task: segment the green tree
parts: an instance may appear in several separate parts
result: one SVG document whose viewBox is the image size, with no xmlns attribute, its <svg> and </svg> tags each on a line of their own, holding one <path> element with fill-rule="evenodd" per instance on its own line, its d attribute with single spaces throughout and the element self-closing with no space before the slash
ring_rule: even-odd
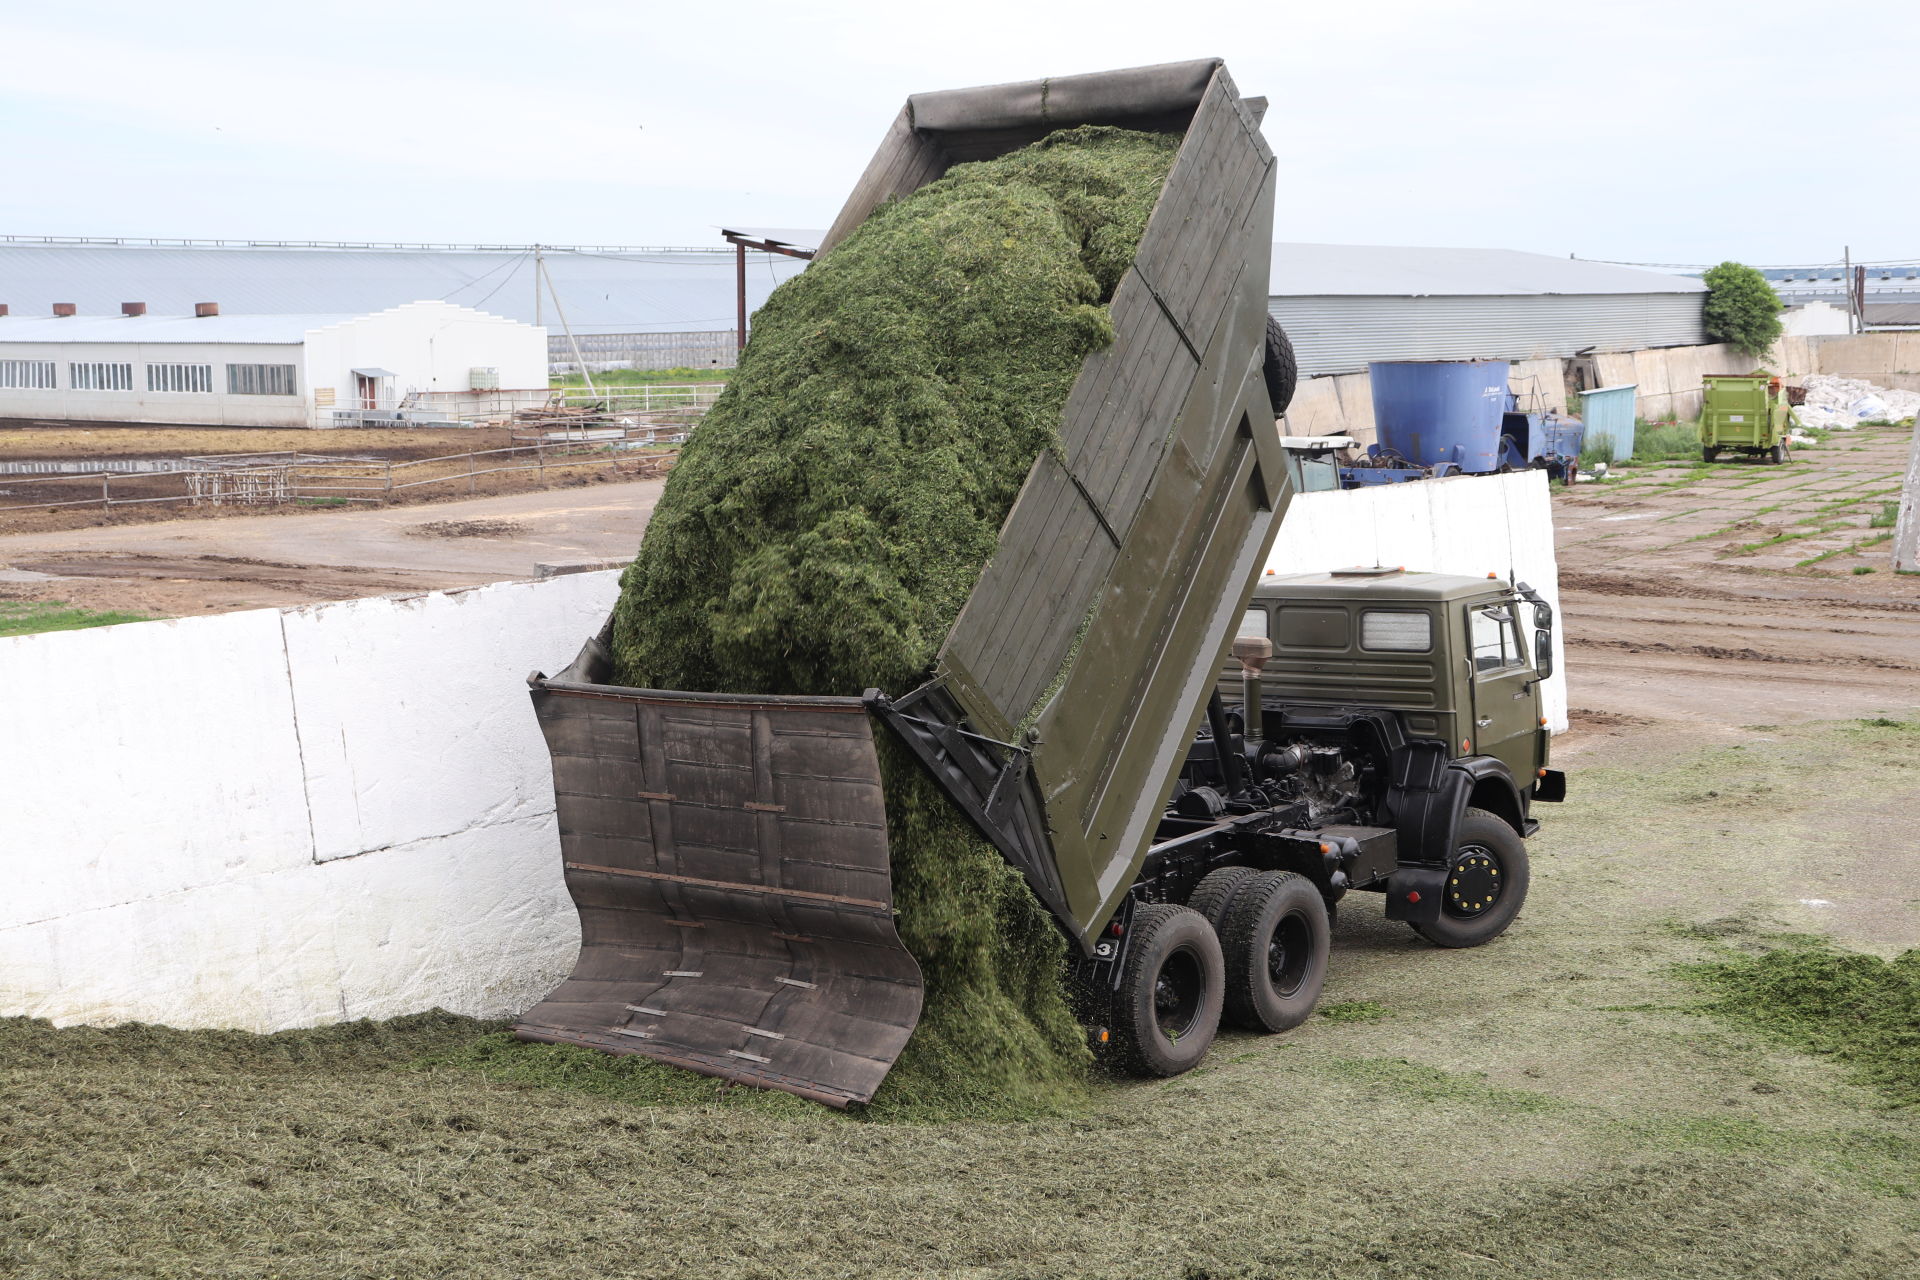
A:
<svg viewBox="0 0 1920 1280">
<path fill-rule="evenodd" d="M 1758 270 L 1737 262 L 1726 261 L 1705 272 L 1703 279 L 1709 290 L 1704 305 L 1705 330 L 1710 341 L 1725 343 L 1746 355 L 1758 357 L 1764 354 L 1782 332 L 1780 299 L 1766 279 Z"/>
</svg>

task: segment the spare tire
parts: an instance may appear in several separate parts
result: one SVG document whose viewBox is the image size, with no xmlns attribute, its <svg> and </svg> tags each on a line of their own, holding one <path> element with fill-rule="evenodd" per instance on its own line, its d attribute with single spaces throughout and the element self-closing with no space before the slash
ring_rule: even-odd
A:
<svg viewBox="0 0 1920 1280">
<path fill-rule="evenodd" d="M 1290 404 L 1297 382 L 1297 364 L 1294 351 L 1286 332 L 1276 319 L 1269 314 L 1267 321 L 1264 367 L 1264 378 L 1276 418 L 1282 415 Z"/>
</svg>

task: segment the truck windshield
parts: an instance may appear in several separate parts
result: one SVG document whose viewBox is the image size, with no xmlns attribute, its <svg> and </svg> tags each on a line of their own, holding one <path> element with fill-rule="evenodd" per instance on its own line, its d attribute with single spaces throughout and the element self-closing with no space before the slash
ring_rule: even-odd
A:
<svg viewBox="0 0 1920 1280">
<path fill-rule="evenodd" d="M 1253 636 L 1270 638 L 1268 614 L 1264 608 L 1248 608 L 1245 613 L 1237 634 L 1241 636 Z"/>
</svg>

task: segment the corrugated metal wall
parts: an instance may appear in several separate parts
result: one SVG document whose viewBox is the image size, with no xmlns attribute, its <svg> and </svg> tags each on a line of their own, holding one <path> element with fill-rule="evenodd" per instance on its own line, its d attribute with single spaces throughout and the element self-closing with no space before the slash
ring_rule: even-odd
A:
<svg viewBox="0 0 1920 1280">
<path fill-rule="evenodd" d="M 1375 296 L 1270 297 L 1269 310 L 1291 335 L 1302 377 L 1362 371 L 1371 360 L 1564 358 L 1586 349 L 1625 350 L 1705 343 L 1701 293 L 1657 294 L 1387 297 Z"/>
</svg>

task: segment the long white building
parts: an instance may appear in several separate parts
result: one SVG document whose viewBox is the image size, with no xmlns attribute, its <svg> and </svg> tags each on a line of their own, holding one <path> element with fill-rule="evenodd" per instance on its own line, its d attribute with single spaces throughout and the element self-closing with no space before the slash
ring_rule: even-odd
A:
<svg viewBox="0 0 1920 1280">
<path fill-rule="evenodd" d="M 546 389 L 547 333 L 538 327 L 441 301 L 422 301 L 363 315 L 221 315 L 213 304 L 200 304 L 201 315 L 147 316 L 141 304 L 126 304 L 122 315 L 0 316 L 0 422 L 100 422 L 262 427 L 326 427 L 340 424 L 342 412 L 402 409 L 418 393 Z"/>
</svg>

